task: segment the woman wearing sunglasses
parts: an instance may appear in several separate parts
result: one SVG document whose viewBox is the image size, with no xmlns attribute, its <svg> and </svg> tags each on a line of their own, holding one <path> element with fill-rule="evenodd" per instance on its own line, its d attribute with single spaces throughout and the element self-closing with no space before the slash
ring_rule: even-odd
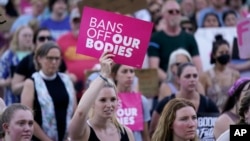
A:
<svg viewBox="0 0 250 141">
<path fill-rule="evenodd" d="M 12 91 L 17 94 L 20 94 L 23 88 L 23 85 L 26 78 L 30 78 L 33 73 L 36 72 L 35 65 L 33 61 L 34 59 L 34 52 L 24 58 L 18 65 L 13 77 L 12 84 Z M 33 42 L 34 43 L 36 47 L 34 51 L 38 49 L 39 49 L 40 46 L 49 41 L 52 41 L 53 39 L 50 32 L 47 28 L 41 28 L 37 30 L 34 35 Z M 62 72 L 66 72 L 67 69 L 64 61 L 62 59 L 62 63 L 60 64 L 59 71 Z"/>
<path fill-rule="evenodd" d="M 152 119 L 150 125 L 150 132 L 151 136 L 153 134 L 159 119 L 164 107 L 168 102 L 170 100 L 176 98 L 183 98 L 191 101 L 194 105 L 198 116 L 201 113 L 219 113 L 219 112 L 215 104 L 209 99 L 204 96 L 198 92 L 197 91 L 198 77 L 198 72 L 197 68 L 191 63 L 189 62 L 187 63 L 181 64 L 178 68 L 177 72 L 177 76 L 179 81 L 179 91 L 161 100 L 156 107 L 153 112 Z"/>
</svg>

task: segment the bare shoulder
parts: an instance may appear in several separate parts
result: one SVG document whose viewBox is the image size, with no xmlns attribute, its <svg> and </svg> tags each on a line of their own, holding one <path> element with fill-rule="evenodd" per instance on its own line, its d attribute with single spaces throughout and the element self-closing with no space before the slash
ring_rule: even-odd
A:
<svg viewBox="0 0 250 141">
<path fill-rule="evenodd" d="M 218 139 L 219 136 L 224 132 L 230 128 L 230 124 L 234 124 L 230 117 L 226 114 L 225 113 L 220 116 L 218 118 L 215 122 L 214 129 L 213 133 L 214 133 L 215 138 Z"/>
<path fill-rule="evenodd" d="M 26 79 L 24 83 L 24 88 L 23 86 L 22 94 L 20 95 L 25 96 L 23 95 L 28 96 L 34 95 L 34 84 L 33 80 L 29 79 Z"/>
<path fill-rule="evenodd" d="M 125 128 L 127 135 L 128 133 L 129 141 L 135 141 L 135 140 L 132 130 L 126 126 L 123 127 Z"/>
<path fill-rule="evenodd" d="M 231 118 L 225 113 L 221 114 L 217 119 L 217 121 L 226 121 L 224 120 L 228 121 L 231 121 Z"/>
<path fill-rule="evenodd" d="M 240 74 L 239 71 L 232 69 L 230 69 L 233 75 L 235 80 L 238 80 L 236 79 L 240 78 Z"/>
<path fill-rule="evenodd" d="M 224 113 L 220 115 L 215 122 L 215 129 L 216 127 L 227 126 L 233 123 L 233 122 L 229 116 L 226 114 Z"/>
<path fill-rule="evenodd" d="M 205 80 L 206 80 L 208 76 L 208 72 L 206 71 L 202 72 L 199 73 L 199 78 L 204 81 Z"/>
<path fill-rule="evenodd" d="M 25 86 L 28 87 L 26 86 L 30 87 L 34 86 L 34 81 L 30 79 L 26 79 L 24 82 L 24 86 Z"/>
</svg>

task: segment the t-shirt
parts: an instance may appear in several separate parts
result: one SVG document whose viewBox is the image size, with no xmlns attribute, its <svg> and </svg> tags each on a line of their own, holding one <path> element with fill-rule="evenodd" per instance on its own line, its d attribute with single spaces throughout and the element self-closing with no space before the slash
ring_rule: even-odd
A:
<svg viewBox="0 0 250 141">
<path fill-rule="evenodd" d="M 25 76 L 25 78 L 30 78 L 35 71 L 36 73 L 35 65 L 33 61 L 34 55 L 34 53 L 33 53 L 29 55 L 24 58 L 23 59 L 18 65 L 16 68 L 15 72 L 18 74 Z M 59 66 L 59 71 L 62 72 L 66 72 L 67 69 L 64 61 L 62 60 L 60 67 Z"/>
<path fill-rule="evenodd" d="M 186 49 L 190 54 L 192 57 L 195 56 L 199 55 L 199 51 L 198 48 L 197 43 L 193 35 L 190 34 L 185 32 L 186 31 L 181 31 L 181 33 L 177 36 L 171 36 L 167 35 L 164 31 L 160 31 L 154 33 L 151 38 L 148 50 L 148 56 L 150 57 L 152 56 L 159 57 L 160 61 L 159 66 L 161 69 L 166 71 L 167 69 L 170 54 L 177 49 L 180 48 Z"/>
<path fill-rule="evenodd" d="M 70 31 L 71 29 L 70 24 L 70 20 L 69 16 L 66 16 L 63 20 L 59 21 L 56 21 L 51 18 L 46 19 L 46 20 L 41 23 L 41 27 L 44 27 L 49 29 L 53 38 L 56 40 L 61 36 L 66 33 Z"/>
<path fill-rule="evenodd" d="M 219 113 L 219 111 L 217 107 L 213 101 L 206 97 L 202 95 L 200 95 L 200 103 L 198 109 L 197 114 L 202 113 Z M 165 106 L 168 102 L 170 100 L 176 98 L 176 95 L 174 94 L 171 95 L 166 97 L 159 102 L 155 110 L 157 113 L 161 114 Z"/>
<path fill-rule="evenodd" d="M 67 67 L 68 71 L 71 73 L 75 74 L 79 82 L 80 81 L 84 81 L 85 79 L 85 78 L 84 74 L 85 70 L 89 70 L 92 69 L 95 64 L 99 63 L 98 59 L 88 56 L 76 53 L 77 40 L 76 36 L 75 38 L 71 32 L 68 32 L 68 33 L 60 37 L 57 42 L 61 48 L 64 60 L 65 60 Z"/>
</svg>

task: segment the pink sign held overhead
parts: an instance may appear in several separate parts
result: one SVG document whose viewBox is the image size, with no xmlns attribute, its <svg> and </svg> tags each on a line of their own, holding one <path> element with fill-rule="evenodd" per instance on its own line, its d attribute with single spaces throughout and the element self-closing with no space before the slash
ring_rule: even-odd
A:
<svg viewBox="0 0 250 141">
<path fill-rule="evenodd" d="M 114 13 L 88 7 L 84 7 L 82 17 L 82 21 L 81 21 L 79 37 L 78 36 L 77 53 L 86 55 L 97 58 L 101 56 L 102 52 L 108 50 L 115 55 L 114 60 L 117 63 L 132 66 L 137 68 L 141 68 L 143 63 L 144 58 L 148 47 L 148 45 L 152 31 L 153 23 L 144 21 L 130 17 L 119 14 Z"/>
<path fill-rule="evenodd" d="M 142 131 L 144 124 L 143 126 L 144 121 L 143 114 L 142 105 L 141 94 L 139 93 L 120 93 L 118 94 L 119 100 L 119 105 L 117 110 L 116 113 L 118 120 L 122 125 L 126 125 L 128 127 L 133 131 Z"/>
<path fill-rule="evenodd" d="M 237 27 L 238 44 L 239 51 L 239 55 L 241 59 L 246 59 L 250 58 L 250 20 L 249 18 L 245 18 L 238 22 Z"/>
</svg>

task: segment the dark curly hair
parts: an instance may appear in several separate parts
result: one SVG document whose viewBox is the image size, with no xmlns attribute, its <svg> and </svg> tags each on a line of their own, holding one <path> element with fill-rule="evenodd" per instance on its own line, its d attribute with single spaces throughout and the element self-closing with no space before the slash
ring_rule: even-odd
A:
<svg viewBox="0 0 250 141">
<path fill-rule="evenodd" d="M 249 109 L 250 105 L 250 91 L 248 91 L 242 99 L 240 104 L 239 113 L 238 113 L 240 117 L 239 123 L 237 124 L 248 124 L 250 123 L 246 123 L 245 114 Z"/>
</svg>

